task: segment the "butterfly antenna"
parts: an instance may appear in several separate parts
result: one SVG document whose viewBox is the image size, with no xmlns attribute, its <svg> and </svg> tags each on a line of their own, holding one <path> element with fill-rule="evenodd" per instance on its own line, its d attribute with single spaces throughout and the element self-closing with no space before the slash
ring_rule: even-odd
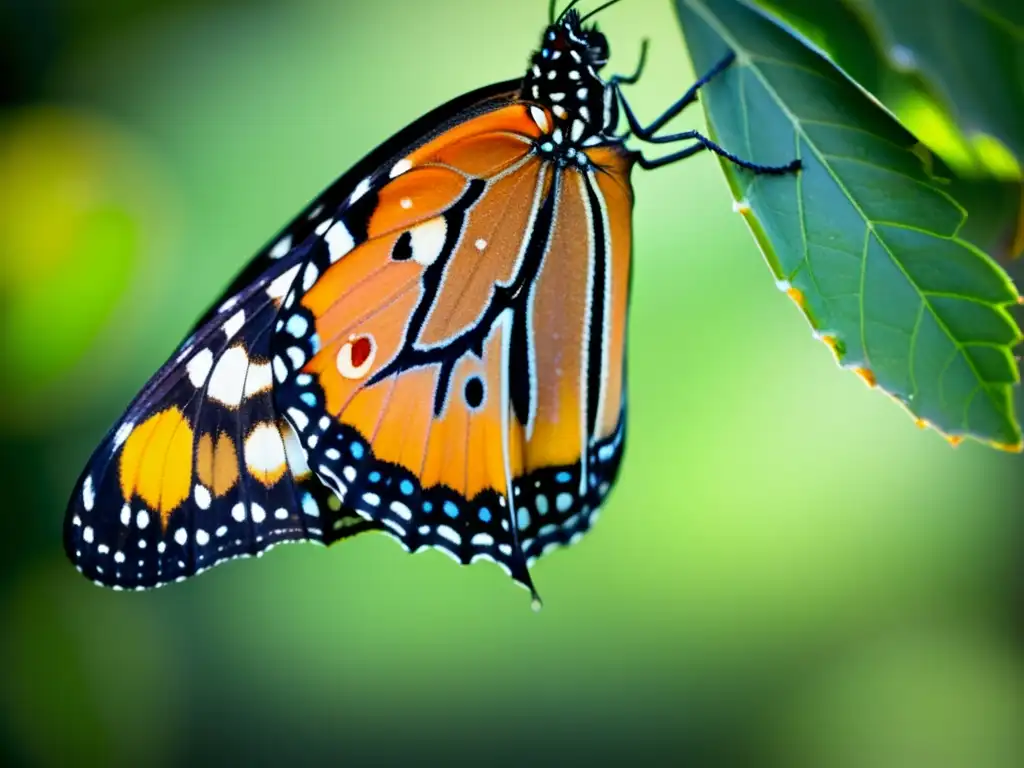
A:
<svg viewBox="0 0 1024 768">
<path fill-rule="evenodd" d="M 549 25 L 553 25 L 555 22 L 555 12 L 557 0 L 550 0 L 549 5 Z"/>
<path fill-rule="evenodd" d="M 588 19 L 596 15 L 606 9 L 620 2 L 620 0 L 609 0 L 609 1 L 600 6 L 596 9 L 586 14 L 580 21 L 581 25 Z"/>
</svg>

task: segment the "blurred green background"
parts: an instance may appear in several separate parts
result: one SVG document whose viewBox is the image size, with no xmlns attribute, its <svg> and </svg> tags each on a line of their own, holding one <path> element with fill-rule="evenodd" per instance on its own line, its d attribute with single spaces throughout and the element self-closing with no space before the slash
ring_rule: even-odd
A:
<svg viewBox="0 0 1024 768">
<path fill-rule="evenodd" d="M 519 76 L 546 20 L 546 0 L 377 0 L 367 3 L 302 0 L 0 0 L 0 440 L 3 489 L 0 546 L 0 737 L 5 765 L 310 764 L 352 762 L 600 763 L 633 759 L 701 765 L 978 768 L 1024 765 L 1024 677 L 1019 459 L 968 443 L 954 450 L 934 432 L 919 431 L 897 406 L 838 367 L 791 302 L 777 290 L 710 156 L 636 177 L 635 265 L 630 337 L 631 430 L 622 478 L 597 526 L 580 545 L 545 558 L 533 571 L 546 608 L 535 616 L 526 595 L 489 563 L 458 569 L 439 552 L 410 557 L 384 536 L 368 535 L 330 549 L 284 546 L 262 560 L 231 563 L 187 583 L 144 594 L 109 593 L 85 581 L 64 559 L 59 535 L 66 497 L 92 449 L 132 396 L 251 254 L 310 198 L 380 141 L 429 108 L 476 86 Z M 653 39 L 647 75 L 629 92 L 640 116 L 651 117 L 694 79 L 668 0 L 627 0 L 600 16 L 612 44 L 612 70 L 632 71 L 644 35 Z"/>
</svg>

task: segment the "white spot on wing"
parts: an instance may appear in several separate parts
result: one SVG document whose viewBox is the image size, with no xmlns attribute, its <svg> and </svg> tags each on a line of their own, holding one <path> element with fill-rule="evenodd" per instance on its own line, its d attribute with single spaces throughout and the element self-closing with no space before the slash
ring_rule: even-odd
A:
<svg viewBox="0 0 1024 768">
<path fill-rule="evenodd" d="M 247 370 L 249 366 L 249 358 L 244 348 L 237 345 L 228 349 L 217 362 L 209 379 L 207 390 L 208 397 L 232 408 L 237 408 L 242 400 Z"/>
<path fill-rule="evenodd" d="M 325 239 L 329 249 L 331 263 L 335 262 L 354 248 L 354 240 L 351 234 L 343 222 L 337 221 L 326 234 Z"/>
<path fill-rule="evenodd" d="M 95 497 L 92 476 L 88 475 L 83 483 L 82 494 L 83 504 L 86 511 L 90 511 L 94 508 Z"/>
<path fill-rule="evenodd" d="M 208 348 L 204 348 L 191 359 L 186 366 L 187 373 L 192 384 L 196 389 L 200 388 L 204 385 L 213 365 L 213 352 Z"/>
<path fill-rule="evenodd" d="M 460 535 L 447 525 L 439 525 L 436 530 L 438 535 L 457 545 L 461 545 L 462 540 Z"/>
<path fill-rule="evenodd" d="M 278 381 L 283 383 L 288 377 L 288 370 L 286 365 L 280 356 L 275 356 L 273 360 L 273 367 L 274 375 L 277 380 Z"/>
<path fill-rule="evenodd" d="M 308 465 L 307 460 L 298 437 L 294 430 L 291 426 L 286 424 L 281 429 L 285 450 L 286 458 L 294 477 L 301 477 L 310 473 L 310 469 Z"/>
<path fill-rule="evenodd" d="M 390 510 L 403 519 L 407 521 L 411 520 L 412 514 L 408 506 L 401 502 L 397 501 L 393 501 L 390 505 Z"/>
<path fill-rule="evenodd" d="M 315 264 L 311 262 L 307 265 L 303 275 L 303 280 L 302 285 L 303 291 L 309 291 L 315 283 L 319 275 L 319 271 Z"/>
<path fill-rule="evenodd" d="M 223 324 L 223 330 L 227 338 L 230 339 L 240 331 L 244 325 L 245 321 L 245 314 L 244 310 L 240 310 Z"/>
<path fill-rule="evenodd" d="M 244 444 L 244 450 L 246 465 L 252 473 L 269 473 L 279 469 L 286 462 L 285 447 L 280 432 L 276 426 L 267 422 L 259 424 L 251 431 Z"/>
<path fill-rule="evenodd" d="M 255 502 L 251 504 L 251 517 L 254 523 L 262 523 L 266 518 L 266 511 L 259 504 Z"/>
<path fill-rule="evenodd" d="M 287 415 L 292 424 L 294 424 L 299 431 L 305 431 L 309 424 L 309 420 L 306 414 L 302 411 L 293 407 L 289 407 L 286 412 Z"/>
<path fill-rule="evenodd" d="M 114 436 L 113 445 L 114 451 L 121 447 L 128 438 L 134 427 L 134 423 L 129 421 L 124 423 L 119 427 Z"/>
<path fill-rule="evenodd" d="M 303 350 L 297 347 L 290 347 L 285 351 L 296 370 L 300 369 L 306 362 L 306 358 Z"/>
<path fill-rule="evenodd" d="M 366 178 L 359 182 L 359 183 L 355 188 L 350 198 L 350 203 L 355 203 L 371 190 L 370 179 Z"/>
<path fill-rule="evenodd" d="M 198 507 L 203 510 L 209 509 L 212 500 L 209 490 L 204 486 L 200 484 L 197 484 L 194 489 L 194 495 L 195 501 Z"/>
<path fill-rule="evenodd" d="M 530 110 L 531 117 L 541 131 L 546 132 L 549 130 L 549 122 L 546 114 L 543 109 L 531 105 Z"/>
<path fill-rule="evenodd" d="M 272 299 L 282 299 L 289 291 L 302 265 L 296 265 L 277 277 L 267 286 L 266 293 Z"/>
<path fill-rule="evenodd" d="M 412 168 L 412 163 L 407 159 L 404 158 L 395 163 L 389 174 L 391 178 L 395 178 L 403 174 Z"/>
<path fill-rule="evenodd" d="M 443 250 L 447 232 L 447 224 L 443 216 L 438 216 L 419 225 L 410 230 L 412 256 L 413 260 L 424 266 L 429 266 L 435 262 Z"/>
<path fill-rule="evenodd" d="M 290 235 L 285 235 L 270 249 L 268 256 L 273 259 L 279 259 L 286 255 L 291 249 L 292 239 Z"/>
</svg>

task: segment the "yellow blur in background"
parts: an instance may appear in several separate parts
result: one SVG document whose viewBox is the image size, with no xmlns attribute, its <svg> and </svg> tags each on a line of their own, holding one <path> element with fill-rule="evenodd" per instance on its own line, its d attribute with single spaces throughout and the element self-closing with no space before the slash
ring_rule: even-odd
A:
<svg viewBox="0 0 1024 768">
<path fill-rule="evenodd" d="M 633 300 L 629 333 L 630 421 L 624 470 L 598 525 L 579 545 L 544 558 L 533 571 L 546 608 L 535 616 L 524 593 L 489 563 L 459 569 L 438 552 L 409 556 L 385 536 L 367 535 L 325 550 L 308 545 L 279 548 L 265 558 L 228 564 L 187 583 L 143 594 L 112 593 L 89 584 L 63 558 L 60 531 L 67 495 L 92 450 L 126 404 L 249 257 L 310 198 L 377 144 L 428 109 L 474 87 L 520 76 L 546 22 L 546 0 L 292 1 L 68 0 L 0 11 L 7 56 L 23 67 L 0 112 L 0 440 L 3 450 L 0 735 L 6 765 L 333 764 L 347 762 L 599 763 L 635 759 L 696 765 L 988 768 L 1024 765 L 1024 668 L 1021 649 L 1020 459 L 969 443 L 954 450 L 934 432 L 918 430 L 898 407 L 838 367 L 791 302 L 776 287 L 731 201 L 715 160 L 707 155 L 652 173 L 637 171 Z M 651 119 L 695 79 L 669 1 L 626 0 L 599 17 L 612 46 L 611 71 L 632 72 L 644 36 L 652 38 L 648 70 L 629 94 L 640 117 Z M 694 107 L 685 126 L 704 123 Z"/>
</svg>

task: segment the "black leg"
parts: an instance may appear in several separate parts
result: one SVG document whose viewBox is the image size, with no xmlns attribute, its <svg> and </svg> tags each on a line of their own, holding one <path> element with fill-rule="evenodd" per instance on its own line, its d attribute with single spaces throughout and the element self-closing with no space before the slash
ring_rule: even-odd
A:
<svg viewBox="0 0 1024 768">
<path fill-rule="evenodd" d="M 645 169 L 654 169 L 686 158 L 706 149 L 728 160 L 734 164 L 756 174 L 781 175 L 792 173 L 800 169 L 802 162 L 798 159 L 781 166 L 769 166 L 753 163 L 742 159 L 724 149 L 714 142 L 696 131 L 688 131 L 669 137 L 661 137 L 657 143 L 670 140 L 676 141 L 693 140 L 697 143 L 660 158 L 649 159 L 641 155 L 638 164 Z"/>
<path fill-rule="evenodd" d="M 619 75 L 615 75 L 610 78 L 609 83 L 613 85 L 618 85 L 622 84 L 631 85 L 636 83 L 639 79 L 644 69 L 648 52 L 649 40 L 645 38 L 642 42 L 640 58 L 637 66 L 633 74 L 628 76 Z"/>
<path fill-rule="evenodd" d="M 636 118 L 621 92 L 617 87 L 616 92 L 624 108 L 632 133 L 642 140 L 650 140 L 651 136 L 680 113 L 688 106 L 697 100 L 699 90 L 731 65 L 735 59 L 735 53 L 731 51 L 688 89 L 684 95 L 648 126 L 642 126 Z"/>
<path fill-rule="evenodd" d="M 685 159 L 708 149 L 702 144 L 698 143 L 682 149 L 669 155 L 659 158 L 649 159 L 640 154 L 638 161 L 638 165 L 645 170 L 652 170 Z"/>
</svg>

